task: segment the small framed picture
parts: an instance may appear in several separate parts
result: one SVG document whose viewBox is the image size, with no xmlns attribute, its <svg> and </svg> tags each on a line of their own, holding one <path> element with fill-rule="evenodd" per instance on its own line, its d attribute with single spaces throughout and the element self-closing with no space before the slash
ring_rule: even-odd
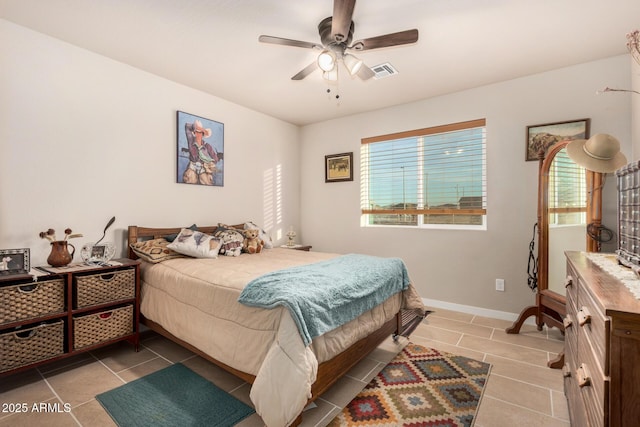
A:
<svg viewBox="0 0 640 427">
<path fill-rule="evenodd" d="M 566 140 L 583 139 L 588 139 L 590 130 L 590 119 L 581 119 L 571 121 L 559 122 L 528 126 L 527 127 L 526 154 L 526 161 L 539 160 L 541 152 L 544 158 L 549 148 L 558 142 Z"/>
<path fill-rule="evenodd" d="M 0 277 L 14 275 L 27 274 L 30 270 L 30 249 L 26 248 L 20 249 L 0 249 Z"/>
<path fill-rule="evenodd" d="M 104 258 L 105 254 L 106 247 L 104 246 L 93 246 L 91 250 L 91 257 L 100 259 Z"/>
<path fill-rule="evenodd" d="M 98 245 L 96 245 L 89 243 L 82 246 L 80 253 L 81 257 L 84 263 L 88 265 L 103 265 L 109 262 L 115 254 L 115 245 L 109 241 Z"/>
<path fill-rule="evenodd" d="M 325 182 L 353 181 L 353 152 L 345 153 L 329 155 L 325 155 Z"/>
</svg>

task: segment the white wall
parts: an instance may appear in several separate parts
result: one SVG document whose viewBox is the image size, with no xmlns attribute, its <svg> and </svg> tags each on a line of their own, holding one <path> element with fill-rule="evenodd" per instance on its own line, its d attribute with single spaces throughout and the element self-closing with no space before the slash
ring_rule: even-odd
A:
<svg viewBox="0 0 640 427">
<path fill-rule="evenodd" d="M 0 19 L 0 208 L 0 248 L 31 248 L 33 265 L 44 264 L 50 250 L 47 242 L 38 237 L 38 233 L 51 227 L 61 236 L 67 226 L 86 237 L 72 240 L 78 249 L 85 243 L 98 240 L 108 219 L 115 215 L 117 220 L 105 239 L 117 243 L 121 255 L 125 254 L 126 227 L 131 224 L 151 226 L 212 225 L 220 221 L 232 223 L 252 220 L 273 229 L 274 237 L 291 225 L 298 226 L 299 208 L 299 128 L 240 106 L 158 77 L 5 21 Z M 224 123 L 225 182 L 223 188 L 176 184 L 176 109 Z"/>
<path fill-rule="evenodd" d="M 305 243 L 323 251 L 358 252 L 403 258 L 422 297 L 467 306 L 482 307 L 500 312 L 517 313 L 526 306 L 534 303 L 534 296 L 526 285 L 528 247 L 536 220 L 537 176 L 538 162 L 524 162 L 526 126 L 574 119 L 591 118 L 591 134 L 600 132 L 615 135 L 621 142 L 623 152 L 629 156 L 631 150 L 630 95 L 622 93 L 595 94 L 604 87 L 630 87 L 629 57 L 624 55 L 417 102 L 307 126 L 302 129 L 302 152 L 301 219 Z M 407 228 L 360 228 L 359 150 L 360 138 L 486 117 L 487 127 L 488 231 L 419 230 Z M 354 182 L 324 183 L 324 155 L 354 151 L 355 177 Z M 616 228 L 615 195 L 604 208 L 604 225 Z M 495 278 L 505 278 L 505 292 L 495 292 Z"/>
</svg>

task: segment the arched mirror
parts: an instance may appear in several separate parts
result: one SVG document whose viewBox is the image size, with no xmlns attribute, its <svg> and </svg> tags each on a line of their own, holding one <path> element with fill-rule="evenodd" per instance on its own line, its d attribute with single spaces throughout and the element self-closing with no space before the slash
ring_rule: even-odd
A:
<svg viewBox="0 0 640 427">
<path fill-rule="evenodd" d="M 598 230 L 601 223 L 601 204 L 602 174 L 590 171 L 578 165 L 567 156 L 566 147 L 571 141 L 560 141 L 539 156 L 540 162 L 538 181 L 538 222 L 537 235 L 538 239 L 536 304 L 524 309 L 514 324 L 505 331 L 509 333 L 519 333 L 521 326 L 528 317 L 535 316 L 539 331 L 545 325 L 564 330 L 563 319 L 566 313 L 565 302 L 566 263 L 564 254 L 566 250 L 588 251 L 599 251 L 597 236 L 587 230 Z M 563 353 L 554 360 L 549 362 L 549 367 L 560 368 L 563 364 Z"/>
</svg>

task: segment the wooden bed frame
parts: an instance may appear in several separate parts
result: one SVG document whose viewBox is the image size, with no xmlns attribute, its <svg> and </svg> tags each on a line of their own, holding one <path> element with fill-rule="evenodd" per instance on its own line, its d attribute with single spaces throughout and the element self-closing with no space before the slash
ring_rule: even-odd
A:
<svg viewBox="0 0 640 427">
<path fill-rule="evenodd" d="M 312 386 L 312 396 L 307 403 L 313 401 L 333 385 L 336 381 L 347 373 L 350 369 L 367 356 L 392 334 L 395 341 L 399 335 L 408 337 L 423 319 L 425 317 L 413 311 L 401 309 L 396 316 L 387 322 L 380 328 L 368 336 L 363 338 L 341 353 L 329 360 L 319 364 L 316 381 Z M 205 359 L 245 381 L 252 384 L 255 380 L 255 376 L 233 368 L 219 361 L 188 343 L 175 336 L 158 324 L 146 318 L 141 314 L 141 322 L 150 329 L 197 354 Z M 133 226 L 128 226 L 128 245 L 143 240 L 153 239 L 179 233 L 182 228 L 153 228 Z M 218 226 L 198 226 L 198 230 L 205 233 L 213 233 Z M 297 426 L 302 422 L 302 412 L 292 425 Z M 129 246 L 128 256 L 133 259 L 137 258 Z M 243 225 L 233 225 L 234 228 L 243 229 Z"/>
</svg>

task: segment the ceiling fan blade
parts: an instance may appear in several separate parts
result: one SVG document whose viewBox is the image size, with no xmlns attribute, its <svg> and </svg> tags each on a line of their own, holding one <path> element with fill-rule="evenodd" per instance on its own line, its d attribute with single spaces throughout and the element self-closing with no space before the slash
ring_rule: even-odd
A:
<svg viewBox="0 0 640 427">
<path fill-rule="evenodd" d="M 355 4 L 355 0 L 334 0 L 334 5 L 332 19 L 332 27 L 331 34 L 332 38 L 338 42 L 342 42 L 348 38 L 352 20 Z"/>
<path fill-rule="evenodd" d="M 354 42 L 350 48 L 359 51 L 376 49 L 380 48 L 389 47 L 414 43 L 418 41 L 418 29 L 413 29 L 400 32 L 364 39 Z"/>
<path fill-rule="evenodd" d="M 266 43 L 281 45 L 297 47 L 314 49 L 315 48 L 322 48 L 322 46 L 316 43 L 294 40 L 283 38 L 271 36 L 263 35 L 259 35 L 259 42 Z"/>
<path fill-rule="evenodd" d="M 373 70 L 364 64 L 363 63 L 360 69 L 357 74 L 358 77 L 362 80 L 367 80 L 373 77 L 374 77 L 375 74 Z"/>
<path fill-rule="evenodd" d="M 317 61 L 314 61 L 306 67 L 291 78 L 293 80 L 302 80 L 318 68 Z"/>
</svg>

